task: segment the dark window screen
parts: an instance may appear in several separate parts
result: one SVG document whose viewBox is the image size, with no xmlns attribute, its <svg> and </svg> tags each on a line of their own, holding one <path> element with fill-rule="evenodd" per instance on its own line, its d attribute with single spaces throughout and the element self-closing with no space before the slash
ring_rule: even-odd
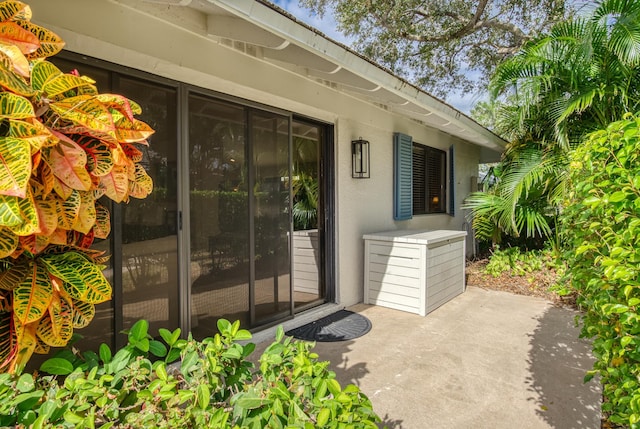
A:
<svg viewBox="0 0 640 429">
<path fill-rule="evenodd" d="M 446 152 L 416 143 L 413 143 L 413 213 L 418 214 L 441 213 L 445 213 L 446 185 Z"/>
</svg>

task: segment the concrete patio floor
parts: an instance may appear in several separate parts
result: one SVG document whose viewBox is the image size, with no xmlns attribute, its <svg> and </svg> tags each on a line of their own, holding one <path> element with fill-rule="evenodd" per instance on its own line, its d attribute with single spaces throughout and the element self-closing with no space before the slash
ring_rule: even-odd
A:
<svg viewBox="0 0 640 429">
<path fill-rule="evenodd" d="M 528 428 L 600 428 L 600 386 L 595 380 L 584 385 L 582 376 L 592 365 L 589 342 L 578 339 L 578 329 L 574 325 L 575 312 L 555 307 L 542 299 L 469 287 L 467 291 L 425 317 L 385 308 L 361 304 L 349 308 L 371 319 L 373 329 L 366 335 L 355 340 L 331 343 L 317 343 L 315 350 L 322 360 L 329 360 L 341 384 L 354 383 L 370 397 L 375 410 L 388 428 Z"/>
</svg>

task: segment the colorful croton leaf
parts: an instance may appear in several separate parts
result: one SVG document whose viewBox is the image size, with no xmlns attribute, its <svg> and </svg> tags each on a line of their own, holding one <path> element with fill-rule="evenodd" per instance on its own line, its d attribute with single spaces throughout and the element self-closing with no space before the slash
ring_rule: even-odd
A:
<svg viewBox="0 0 640 429">
<path fill-rule="evenodd" d="M 96 201 L 104 195 L 118 203 L 134 198 L 144 198 L 152 191 L 152 181 L 142 166 L 143 153 L 137 146 L 148 145 L 147 139 L 155 132 L 136 117 L 142 110 L 138 104 L 121 95 L 98 92 L 95 81 L 74 71 L 66 73 L 45 59 L 60 51 L 65 44 L 56 34 L 31 22 L 32 13 L 28 5 L 20 1 L 0 0 L 0 372 L 20 372 L 33 353 L 47 353 L 51 347 L 66 346 L 75 329 L 86 327 L 94 317 L 95 305 L 111 299 L 111 287 L 102 272 L 105 258 L 102 253 L 91 249 L 94 239 L 106 239 L 110 232 L 110 215 L 106 207 Z"/>
</svg>

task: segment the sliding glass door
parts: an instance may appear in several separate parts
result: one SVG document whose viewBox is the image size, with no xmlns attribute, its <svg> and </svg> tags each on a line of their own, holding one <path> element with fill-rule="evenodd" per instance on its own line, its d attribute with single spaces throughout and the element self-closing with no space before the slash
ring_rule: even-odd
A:
<svg viewBox="0 0 640 429">
<path fill-rule="evenodd" d="M 221 317 L 231 320 L 240 320 L 244 327 L 254 327 L 291 314 L 292 308 L 291 297 L 289 245 L 289 119 L 281 115 L 256 110 L 193 93 L 188 96 L 190 244 L 190 280 L 191 329 L 197 339 L 216 332 L 216 320 Z"/>
<path fill-rule="evenodd" d="M 105 273 L 113 286 L 113 300 L 97 307 L 95 321 L 81 333 L 86 337 L 80 347 L 96 349 L 100 342 L 122 345 L 127 337 L 118 334 L 139 319 L 147 319 L 154 335 L 159 327 L 180 328 L 200 339 L 215 334 L 217 319 L 240 320 L 244 328 L 257 328 L 292 317 L 294 313 L 330 300 L 333 273 L 327 263 L 332 250 L 333 221 L 331 167 L 322 160 L 333 159 L 330 126 L 295 117 L 289 113 L 220 95 L 184 84 L 69 53 L 66 59 L 58 57 L 55 62 L 64 72 L 75 69 L 96 79 L 100 91 L 120 93 L 139 103 L 144 111 L 140 117 L 157 131 L 149 138 L 149 145 L 137 145 L 143 156 L 142 164 L 155 182 L 152 194 L 144 200 L 131 199 L 127 204 L 108 204 L 112 212 L 112 235 L 94 245 L 112 255 Z"/>
</svg>

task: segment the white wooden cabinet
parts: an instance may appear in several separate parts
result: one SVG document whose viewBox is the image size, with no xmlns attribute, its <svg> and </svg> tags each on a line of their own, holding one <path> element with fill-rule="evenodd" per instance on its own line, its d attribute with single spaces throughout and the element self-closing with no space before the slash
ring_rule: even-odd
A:
<svg viewBox="0 0 640 429">
<path fill-rule="evenodd" d="M 321 293 L 320 289 L 319 274 L 319 250 L 318 229 L 313 230 L 293 231 L 293 286 L 295 292 L 302 292 L 317 295 Z"/>
<path fill-rule="evenodd" d="M 436 230 L 432 231 L 396 230 L 365 235 L 364 302 L 419 314 L 423 316 L 465 291 L 465 231 Z"/>
</svg>

